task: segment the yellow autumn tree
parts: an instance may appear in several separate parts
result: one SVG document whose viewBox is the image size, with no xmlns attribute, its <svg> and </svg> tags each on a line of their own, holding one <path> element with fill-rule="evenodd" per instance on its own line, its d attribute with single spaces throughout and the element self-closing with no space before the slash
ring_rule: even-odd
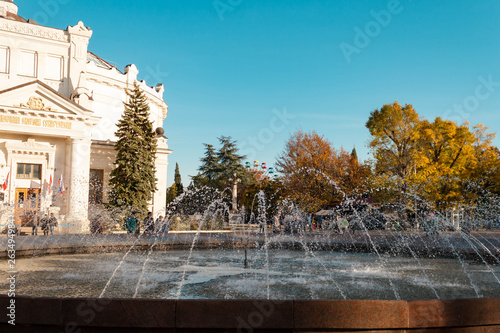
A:
<svg viewBox="0 0 500 333">
<path fill-rule="evenodd" d="M 471 129 L 467 122 L 461 125 L 438 117 L 432 122 L 420 118 L 411 105 L 402 106 L 395 102 L 372 112 L 366 125 L 372 136 L 370 143 L 374 156 L 374 173 L 369 183 L 372 191 L 377 191 L 386 202 L 397 202 L 403 205 L 415 207 L 416 201 L 423 202 L 428 208 L 442 210 L 460 206 L 474 206 L 483 191 L 495 191 L 500 181 L 500 161 L 497 147 L 491 146 L 494 135 L 488 132 L 488 128 L 481 124 L 475 126 Z"/>
<path fill-rule="evenodd" d="M 454 122 L 437 117 L 434 122 L 430 123 L 426 120 L 422 121 L 418 160 L 417 167 L 412 183 L 416 184 L 421 187 L 422 195 L 429 201 L 433 203 L 436 209 L 441 210 L 456 206 L 463 202 L 464 194 L 463 181 L 470 178 L 476 165 L 476 157 L 474 148 L 475 136 L 470 130 L 467 123 L 457 126 Z"/>
</svg>

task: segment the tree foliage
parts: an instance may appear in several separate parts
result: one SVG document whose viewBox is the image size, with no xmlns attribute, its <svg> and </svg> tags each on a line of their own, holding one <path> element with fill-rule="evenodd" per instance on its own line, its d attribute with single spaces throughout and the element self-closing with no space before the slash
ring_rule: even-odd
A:
<svg viewBox="0 0 500 333">
<path fill-rule="evenodd" d="M 192 177 L 195 187 L 208 186 L 223 191 L 226 187 L 231 185 L 233 179 L 239 178 L 244 185 L 250 182 L 250 177 L 243 165 L 244 156 L 238 154 L 239 150 L 236 143 L 231 137 L 222 136 L 217 139 L 221 145 L 220 149 L 216 151 L 213 145 L 204 143 L 205 149 L 205 153 L 203 158 L 201 158 L 201 164 L 199 168 L 199 172 L 196 176 Z"/>
<path fill-rule="evenodd" d="M 156 190 L 155 162 L 157 145 L 156 136 L 153 130 L 153 124 L 149 119 L 149 107 L 146 96 L 136 82 L 133 88 L 126 91 L 128 101 L 124 103 L 124 112 L 117 125 L 119 129 L 114 133 L 118 138 L 115 148 L 116 152 L 115 168 L 111 171 L 110 186 L 110 204 L 114 206 L 127 206 L 145 212 L 149 201 L 152 199 L 152 195 Z"/>
<path fill-rule="evenodd" d="M 181 176 L 178 163 L 176 163 L 176 165 L 174 177 L 174 182 L 176 185 L 177 195 L 179 195 L 183 193 L 184 191 L 184 187 L 182 183 Z"/>
<path fill-rule="evenodd" d="M 481 192 L 487 189 L 494 191 L 498 177 L 498 166 L 499 160 L 496 147 L 490 145 L 494 137 L 482 123 L 471 128 L 467 122 L 461 125 L 437 117 L 433 122 L 420 118 L 411 105 L 402 106 L 395 102 L 372 112 L 366 125 L 372 136 L 370 143 L 374 156 L 374 166 L 375 174 L 370 182 L 376 186 L 382 184 L 393 190 L 384 191 L 386 200 L 409 204 L 407 192 L 411 192 L 414 199 L 424 201 L 434 209 L 443 210 L 477 201 Z"/>
<path fill-rule="evenodd" d="M 375 110 L 371 113 L 366 125 L 372 136 L 372 141 L 368 144 L 374 151 L 375 163 L 375 172 L 380 173 L 388 173 L 403 178 L 408 177 L 413 170 L 415 158 L 418 150 L 417 143 L 419 139 L 419 131 L 420 121 L 418 115 L 411 105 L 407 104 L 403 108 L 397 101 L 392 104 L 385 105 L 379 110 Z"/>
<path fill-rule="evenodd" d="M 325 205 L 334 201 L 342 200 L 355 194 L 355 189 L 361 186 L 369 171 L 367 167 L 360 164 L 355 156 L 342 149 L 336 150 L 329 140 L 315 132 L 307 133 L 296 131 L 287 142 L 284 150 L 278 158 L 276 166 L 278 171 L 282 174 L 281 178 L 284 188 L 284 195 L 299 205 L 303 210 L 311 212 L 319 209 Z"/>
</svg>

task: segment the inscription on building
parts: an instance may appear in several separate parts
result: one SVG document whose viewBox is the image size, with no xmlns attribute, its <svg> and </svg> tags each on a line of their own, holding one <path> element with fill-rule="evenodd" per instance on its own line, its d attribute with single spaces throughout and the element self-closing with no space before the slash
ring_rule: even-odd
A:
<svg viewBox="0 0 500 333">
<path fill-rule="evenodd" d="M 37 126 L 50 128 L 71 129 L 72 127 L 72 123 L 67 121 L 49 120 L 44 120 L 36 118 L 24 117 L 15 116 L 7 115 L 0 115 L 0 123 L 19 124 L 27 125 L 32 126 Z"/>
</svg>

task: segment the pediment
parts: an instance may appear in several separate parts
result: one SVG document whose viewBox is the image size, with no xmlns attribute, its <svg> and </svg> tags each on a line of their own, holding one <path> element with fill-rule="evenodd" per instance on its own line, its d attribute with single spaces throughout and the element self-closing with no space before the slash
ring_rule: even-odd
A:
<svg viewBox="0 0 500 333">
<path fill-rule="evenodd" d="M 35 81 L 28 83 L 13 87 L 0 92 L 0 108 L 5 109 L 12 109 L 19 112 L 38 113 L 42 113 L 46 116 L 61 118 L 69 117 L 82 118 L 88 118 L 93 116 L 93 112 L 82 107 L 64 96 L 49 86 L 39 81 Z"/>
</svg>

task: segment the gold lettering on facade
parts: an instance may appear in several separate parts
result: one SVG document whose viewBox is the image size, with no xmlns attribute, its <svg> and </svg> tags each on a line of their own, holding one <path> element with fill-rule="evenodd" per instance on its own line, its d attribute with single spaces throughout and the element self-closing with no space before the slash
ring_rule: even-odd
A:
<svg viewBox="0 0 500 333">
<path fill-rule="evenodd" d="M 46 120 L 35 118 L 23 117 L 7 115 L 0 115 L 0 123 L 19 124 L 31 126 L 41 126 L 50 128 L 67 129 L 72 129 L 72 123 L 68 121 Z"/>
<path fill-rule="evenodd" d="M 20 124 L 21 120 L 21 118 L 17 116 L 4 115 L 0 115 L 0 122 L 4 123 L 19 124 Z"/>
<path fill-rule="evenodd" d="M 22 117 L 22 124 L 25 125 L 37 126 L 41 126 L 41 119 L 33 118 L 28 118 L 24 117 L 23 119 Z"/>
<path fill-rule="evenodd" d="M 61 121 L 49 120 L 44 120 L 43 122 L 43 126 L 45 127 L 58 128 L 67 129 L 71 129 L 72 127 L 72 123 L 70 122 Z"/>
</svg>

